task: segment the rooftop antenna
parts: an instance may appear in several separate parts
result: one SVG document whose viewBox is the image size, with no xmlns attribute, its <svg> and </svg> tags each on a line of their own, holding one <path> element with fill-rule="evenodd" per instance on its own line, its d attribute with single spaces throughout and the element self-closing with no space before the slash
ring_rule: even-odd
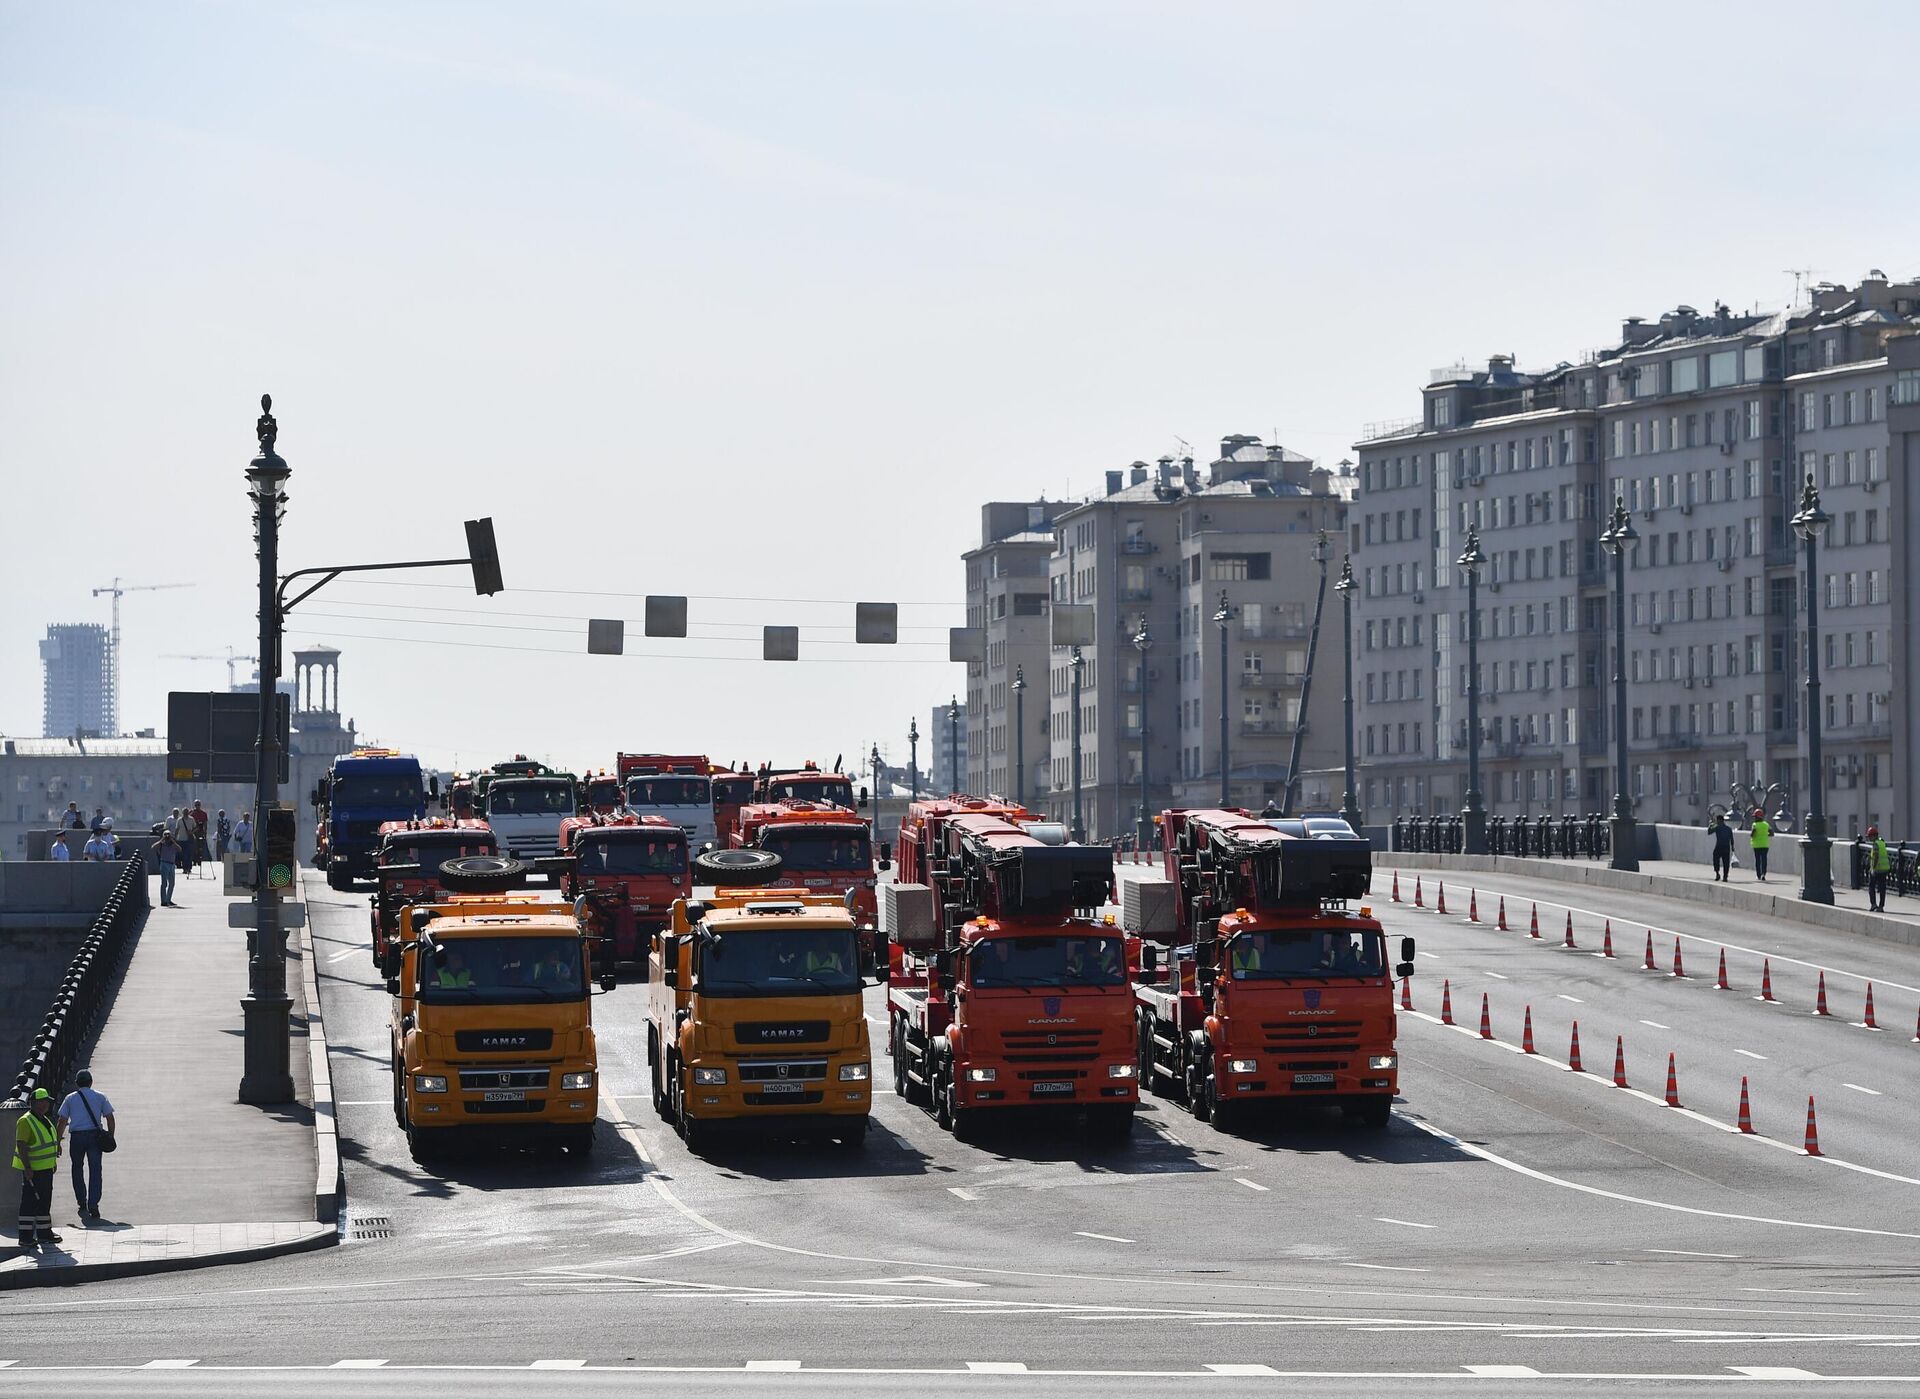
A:
<svg viewBox="0 0 1920 1399">
<path fill-rule="evenodd" d="M 1794 296 L 1792 305 L 1797 307 L 1801 304 L 1807 282 L 1815 273 L 1818 269 L 1806 268 L 1796 268 L 1783 271 L 1794 278 Z"/>
</svg>

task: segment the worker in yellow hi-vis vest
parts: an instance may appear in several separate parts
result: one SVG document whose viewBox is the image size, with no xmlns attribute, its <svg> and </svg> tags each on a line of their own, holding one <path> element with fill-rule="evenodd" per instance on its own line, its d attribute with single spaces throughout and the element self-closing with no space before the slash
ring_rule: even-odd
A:
<svg viewBox="0 0 1920 1399">
<path fill-rule="evenodd" d="M 60 1243 L 62 1237 L 53 1231 L 51 1214 L 53 1182 L 59 1154 L 59 1133 L 54 1121 L 54 1103 L 46 1088 L 35 1089 L 28 1110 L 18 1119 L 12 1164 L 21 1174 L 21 1197 L 18 1232 L 20 1247 L 27 1248 Z"/>
<path fill-rule="evenodd" d="M 1766 882 L 1772 831 L 1763 809 L 1755 807 L 1750 832 L 1750 838 L 1757 880 Z"/>
</svg>

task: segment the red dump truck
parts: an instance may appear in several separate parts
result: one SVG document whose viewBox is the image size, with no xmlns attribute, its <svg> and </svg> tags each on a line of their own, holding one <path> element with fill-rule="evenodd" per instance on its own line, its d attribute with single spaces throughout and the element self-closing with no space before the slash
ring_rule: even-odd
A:
<svg viewBox="0 0 1920 1399">
<path fill-rule="evenodd" d="M 433 900 L 442 894 L 439 866 L 445 861 L 469 856 L 498 854 L 494 835 L 484 822 L 480 820 L 432 818 L 383 823 L 374 857 L 375 891 L 371 898 L 371 953 L 374 966 L 386 972 L 399 934 L 399 917 L 406 905 L 420 899 Z"/>
<path fill-rule="evenodd" d="M 658 816 L 608 818 L 596 814 L 566 819 L 561 826 L 561 854 L 566 863 L 562 886 L 567 898 L 583 901 L 580 909 L 590 934 L 602 940 L 595 961 L 604 967 L 645 962 L 650 935 L 669 924 L 674 900 L 691 896 L 693 886 L 687 838 L 681 826 Z"/>
<path fill-rule="evenodd" d="M 869 824 L 852 809 L 802 799 L 748 804 L 740 810 L 739 827 L 729 842 L 731 848 L 766 850 L 781 857 L 779 873 L 768 887 L 800 890 L 813 895 L 839 895 L 859 928 L 862 966 L 877 972 L 883 963 L 877 935 L 876 868 Z"/>
</svg>

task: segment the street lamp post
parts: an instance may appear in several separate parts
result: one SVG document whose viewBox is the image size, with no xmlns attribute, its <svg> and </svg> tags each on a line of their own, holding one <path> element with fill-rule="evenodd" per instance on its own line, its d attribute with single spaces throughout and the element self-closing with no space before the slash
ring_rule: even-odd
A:
<svg viewBox="0 0 1920 1399">
<path fill-rule="evenodd" d="M 275 450 L 277 430 L 269 396 L 263 395 L 256 430 L 260 452 L 246 471 L 250 496 L 255 505 L 259 577 L 259 711 L 256 764 L 255 850 L 265 851 L 270 812 L 277 807 L 280 756 L 277 717 L 277 682 L 279 669 L 278 528 L 285 501 L 284 485 L 291 471 Z M 243 1074 L 238 1093 L 239 1101 L 252 1104 L 279 1104 L 294 1099 L 289 1042 L 290 1000 L 286 987 L 285 930 L 281 922 L 280 892 L 263 877 L 255 877 L 256 925 L 249 943 L 249 990 L 243 1001 Z M 264 868 L 264 854 L 255 854 L 256 872 Z"/>
<path fill-rule="evenodd" d="M 876 742 L 870 748 L 870 767 L 872 783 L 872 792 L 873 828 L 877 832 L 880 826 L 882 794 L 882 764 L 880 752 Z"/>
<path fill-rule="evenodd" d="M 1138 848 L 1144 851 L 1152 847 L 1152 826 L 1149 795 L 1148 722 L 1149 703 L 1148 654 L 1153 643 L 1149 631 L 1147 619 L 1143 612 L 1138 630 L 1132 639 L 1132 644 L 1139 656 L 1140 690 L 1140 810 L 1138 826 Z"/>
<path fill-rule="evenodd" d="M 1802 846 L 1801 900 L 1831 905 L 1834 901 L 1831 866 L 1831 851 L 1825 812 L 1819 643 L 1817 550 L 1832 518 L 1822 509 L 1812 473 L 1808 473 L 1799 510 L 1790 523 L 1805 545 L 1805 587 L 1807 676 L 1805 684 L 1808 744 L 1808 783 L 1811 793 Z"/>
<path fill-rule="evenodd" d="M 1468 656 L 1468 773 L 1463 813 L 1463 853 L 1474 855 L 1486 854 L 1486 816 L 1480 784 L 1479 676 L 1477 662 L 1478 620 L 1477 585 L 1479 573 L 1487 558 L 1480 548 L 1477 527 L 1469 529 L 1465 549 L 1456 562 L 1466 575 L 1468 586 L 1467 628 Z"/>
<path fill-rule="evenodd" d="M 1343 611 L 1343 651 L 1344 773 L 1345 785 L 1341 813 L 1343 820 L 1357 832 L 1363 819 L 1357 803 L 1355 768 L 1351 598 L 1356 586 L 1349 555 L 1343 558 L 1343 568 L 1339 580 L 1334 586 L 1341 599 Z"/>
<path fill-rule="evenodd" d="M 910 721 L 909 733 L 910 753 L 909 774 L 911 799 L 917 803 L 919 795 L 919 777 L 917 765 L 917 746 L 919 735 L 917 727 L 917 717 L 912 717 Z"/>
<path fill-rule="evenodd" d="M 1284 789 L 1279 802 L 1282 816 L 1290 816 L 1298 779 L 1300 758 L 1307 722 L 1308 708 L 1327 585 L 1327 566 L 1330 548 L 1326 531 L 1321 529 L 1311 551 L 1311 557 L 1318 566 L 1318 584 L 1299 705 L 1292 735 Z"/>
<path fill-rule="evenodd" d="M 1625 618 L 1627 607 L 1624 570 L 1627 556 L 1638 538 L 1623 498 L 1617 495 L 1608 530 L 1600 536 L 1601 545 L 1613 559 L 1614 579 L 1615 664 L 1613 673 L 1616 786 L 1611 842 L 1611 869 L 1638 871 L 1636 826 L 1629 784 L 1625 641 Z"/>
<path fill-rule="evenodd" d="M 1071 648 L 1070 776 L 1072 791 L 1072 808 L 1071 837 L 1076 844 L 1085 840 L 1081 790 L 1082 776 L 1080 710 L 1083 678 L 1084 658 L 1080 646 L 1076 645 Z"/>
<path fill-rule="evenodd" d="M 963 789 L 960 773 L 958 747 L 958 724 L 960 712 L 960 705 L 956 695 L 950 698 L 949 715 L 949 753 L 950 793 L 957 796 Z"/>
<path fill-rule="evenodd" d="M 1024 693 L 1026 685 L 1022 666 L 1016 666 L 1016 673 L 1010 685 L 1015 701 L 1015 716 L 1014 757 L 1016 773 L 1016 803 L 1024 808 L 1026 801 L 1026 774 L 1024 764 Z"/>
<path fill-rule="evenodd" d="M 1228 628 L 1233 614 L 1225 588 L 1220 593 L 1219 606 L 1212 618 L 1218 628 L 1221 699 L 1219 717 L 1220 776 L 1220 804 L 1222 809 L 1230 809 L 1230 782 L 1229 703 Z"/>
</svg>

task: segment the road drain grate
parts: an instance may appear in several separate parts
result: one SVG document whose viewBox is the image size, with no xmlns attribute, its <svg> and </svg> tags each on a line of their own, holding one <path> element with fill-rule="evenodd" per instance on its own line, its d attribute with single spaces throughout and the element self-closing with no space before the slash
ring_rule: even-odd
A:
<svg viewBox="0 0 1920 1399">
<path fill-rule="evenodd" d="M 349 1216 L 347 1236 L 350 1241 L 362 1241 L 391 1238 L 396 1235 L 391 1217 L 377 1214 Z"/>
</svg>

